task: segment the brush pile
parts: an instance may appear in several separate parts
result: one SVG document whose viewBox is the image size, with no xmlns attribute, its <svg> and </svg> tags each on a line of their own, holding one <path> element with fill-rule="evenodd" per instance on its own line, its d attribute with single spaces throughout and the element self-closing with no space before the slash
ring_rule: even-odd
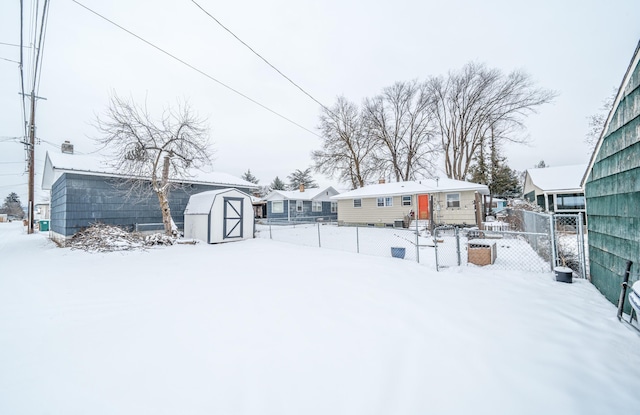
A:
<svg viewBox="0 0 640 415">
<path fill-rule="evenodd" d="M 119 227 L 100 223 L 95 223 L 90 226 L 76 233 L 71 239 L 67 245 L 73 249 L 81 249 L 90 252 L 109 252 L 142 249 L 149 246 L 166 245 L 173 245 L 175 238 L 160 233 L 146 236 L 139 233 L 135 233 L 129 232 Z"/>
</svg>

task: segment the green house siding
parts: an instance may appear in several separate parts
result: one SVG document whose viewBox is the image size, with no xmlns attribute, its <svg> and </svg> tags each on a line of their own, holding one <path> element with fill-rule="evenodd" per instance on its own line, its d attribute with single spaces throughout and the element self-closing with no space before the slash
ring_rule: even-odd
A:
<svg viewBox="0 0 640 415">
<path fill-rule="evenodd" d="M 620 287 L 627 260 L 633 261 L 632 280 L 637 279 L 640 268 L 640 66 L 636 65 L 621 92 L 621 98 L 609 120 L 609 124 L 593 162 L 585 187 L 585 194 L 587 207 L 590 273 L 593 284 L 613 303 L 617 303 L 620 292 Z"/>
</svg>

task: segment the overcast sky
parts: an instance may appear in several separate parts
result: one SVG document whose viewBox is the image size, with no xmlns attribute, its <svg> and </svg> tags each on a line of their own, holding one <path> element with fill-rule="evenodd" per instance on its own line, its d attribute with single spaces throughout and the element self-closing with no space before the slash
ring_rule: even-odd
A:
<svg viewBox="0 0 640 415">
<path fill-rule="evenodd" d="M 588 162 L 589 155 L 583 140 L 588 128 L 587 116 L 599 111 L 602 103 L 620 83 L 640 37 L 640 0 L 589 1 L 551 0 L 520 2 L 509 0 L 390 1 L 360 0 L 323 0 L 225 1 L 197 0 L 200 5 L 315 98 L 329 107 L 340 94 L 358 103 L 397 81 L 419 80 L 457 70 L 471 60 L 508 72 L 518 68 L 527 71 L 539 86 L 558 91 L 559 97 L 526 120 L 531 145 L 506 148 L 509 166 L 523 171 L 542 160 L 555 166 Z M 277 116 L 153 48 L 69 0 L 51 0 L 38 95 L 47 99 L 38 101 L 36 117 L 37 135 L 41 143 L 36 146 L 36 186 L 38 197 L 46 151 L 58 151 L 61 142 L 70 140 L 79 154 L 97 150 L 91 139 L 97 133 L 91 122 L 104 111 L 111 93 L 143 102 L 154 112 L 185 98 L 200 115 L 207 118 L 216 153 L 213 169 L 240 176 L 248 169 L 266 186 L 277 176 L 284 180 L 291 172 L 311 166 L 310 152 L 322 144 L 317 136 Z M 78 0 L 81 3 L 227 85 L 316 134 L 320 106 L 280 76 L 188 0 Z M 19 47 L 0 44 L 0 135 L 0 202 L 11 190 L 19 194 L 26 205 L 27 193 L 24 147 L 19 142 L 24 130 L 18 65 L 5 59 L 19 61 Z M 19 0 L 3 0 L 0 15 L 0 42 L 16 44 L 21 40 Z M 25 8 L 25 44 L 29 45 L 29 6 Z M 329 178 L 318 177 L 321 184 L 341 185 Z"/>
</svg>

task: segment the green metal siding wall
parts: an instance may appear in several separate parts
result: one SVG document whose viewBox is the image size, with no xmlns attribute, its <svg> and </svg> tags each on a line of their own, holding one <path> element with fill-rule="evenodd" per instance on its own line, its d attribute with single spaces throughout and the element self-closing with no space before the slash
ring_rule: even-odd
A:
<svg viewBox="0 0 640 415">
<path fill-rule="evenodd" d="M 640 266 L 640 67 L 637 66 L 624 90 L 622 98 L 615 111 L 585 186 L 587 209 L 590 270 L 592 282 L 611 302 L 617 303 L 622 277 L 627 260 L 633 261 L 632 273 L 637 277 Z"/>
</svg>

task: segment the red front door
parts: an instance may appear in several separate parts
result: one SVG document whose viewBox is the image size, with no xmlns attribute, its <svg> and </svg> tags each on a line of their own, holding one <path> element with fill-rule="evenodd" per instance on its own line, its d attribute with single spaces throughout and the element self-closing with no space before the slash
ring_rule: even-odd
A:
<svg viewBox="0 0 640 415">
<path fill-rule="evenodd" d="M 426 220 L 429 219 L 429 197 L 428 193 L 423 195 L 418 195 L 418 219 L 422 220 Z"/>
</svg>

